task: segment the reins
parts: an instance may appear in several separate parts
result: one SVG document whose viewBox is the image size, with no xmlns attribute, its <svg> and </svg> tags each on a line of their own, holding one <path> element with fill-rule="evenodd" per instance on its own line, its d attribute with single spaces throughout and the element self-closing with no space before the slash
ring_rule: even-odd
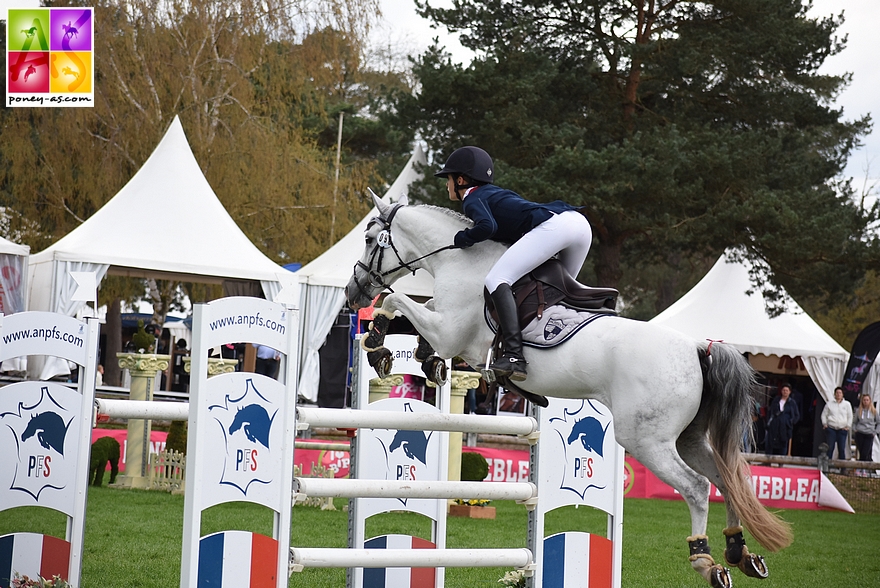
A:
<svg viewBox="0 0 880 588">
<path fill-rule="evenodd" d="M 355 267 L 359 267 L 365 271 L 372 285 L 394 293 L 390 285 L 385 282 L 385 277 L 404 268 L 414 274 L 419 268 L 410 267 L 415 263 L 446 250 L 455 249 L 455 245 L 448 245 L 435 250 L 417 258 L 407 261 L 403 260 L 391 237 L 391 225 L 397 212 L 403 205 L 397 204 L 392 209 L 387 218 L 378 217 L 369 222 L 368 227 L 373 223 L 380 223 L 383 227 L 376 239 L 377 243 L 370 257 L 369 266 L 359 260 Z M 385 250 L 389 248 L 393 251 L 399 264 L 386 271 L 380 271 Z M 362 294 L 367 295 L 360 282 L 355 281 Z M 371 269 L 375 264 L 376 270 Z"/>
</svg>

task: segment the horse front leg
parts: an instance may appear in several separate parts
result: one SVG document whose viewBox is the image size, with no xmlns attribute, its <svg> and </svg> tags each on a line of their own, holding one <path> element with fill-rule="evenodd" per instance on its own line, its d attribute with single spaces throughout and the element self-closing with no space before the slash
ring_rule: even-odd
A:
<svg viewBox="0 0 880 588">
<path fill-rule="evenodd" d="M 441 357 L 450 358 L 457 354 L 455 347 L 454 327 L 450 330 L 448 318 L 433 309 L 433 300 L 421 305 L 404 294 L 391 294 L 386 297 L 381 308 L 377 308 L 368 335 L 362 339 L 361 345 L 368 353 L 368 360 L 380 377 L 386 377 L 391 371 L 391 354 L 383 347 L 384 337 L 391 321 L 398 312 L 407 318 L 413 325 L 419 334 L 419 344 L 415 354 L 417 360 L 422 363 L 422 368 L 428 379 L 440 385 L 444 384 L 447 378 L 446 366 Z M 440 358 L 434 355 L 434 345 L 439 345 Z"/>
<path fill-rule="evenodd" d="M 399 312 L 409 320 L 429 347 L 434 349 L 440 357 L 448 359 L 462 354 L 465 343 L 471 343 L 476 337 L 473 326 L 465 323 L 466 318 L 460 313 L 447 314 L 435 309 L 433 300 L 420 304 L 404 294 L 389 294 L 382 304 L 382 312 L 392 314 Z M 424 352 L 429 348 L 425 347 Z"/>
<path fill-rule="evenodd" d="M 368 330 L 366 336 L 361 339 L 360 345 L 367 353 L 367 359 L 370 366 L 374 368 L 379 378 L 385 378 L 390 375 L 393 361 L 390 351 L 384 347 L 384 340 L 389 328 L 393 313 L 389 314 L 382 311 L 382 309 L 376 309 Z"/>
</svg>

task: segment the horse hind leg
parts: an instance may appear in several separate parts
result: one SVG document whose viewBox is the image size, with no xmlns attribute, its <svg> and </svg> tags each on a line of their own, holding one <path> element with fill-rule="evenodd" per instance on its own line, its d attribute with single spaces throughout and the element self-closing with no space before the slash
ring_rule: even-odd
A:
<svg viewBox="0 0 880 588">
<path fill-rule="evenodd" d="M 691 513 L 692 533 L 687 539 L 690 551 L 689 560 L 693 568 L 714 588 L 730 588 L 732 584 L 729 572 L 726 568 L 716 563 L 710 552 L 706 530 L 708 519 L 708 499 L 710 487 L 708 479 L 690 467 L 671 444 L 660 444 L 648 448 L 642 447 L 640 452 L 632 452 L 635 457 L 663 481 L 678 491 L 684 499 Z"/>
<path fill-rule="evenodd" d="M 730 501 L 726 499 L 727 490 L 714 459 L 714 455 L 705 435 L 705 427 L 695 420 L 682 434 L 677 441 L 678 451 L 684 461 L 693 469 L 704 476 L 716 486 L 724 497 L 727 516 L 727 526 L 723 531 L 725 538 L 724 560 L 729 566 L 739 568 L 746 576 L 762 579 L 768 578 L 769 573 L 763 557 L 749 552 L 746 546 L 740 519 Z"/>
</svg>

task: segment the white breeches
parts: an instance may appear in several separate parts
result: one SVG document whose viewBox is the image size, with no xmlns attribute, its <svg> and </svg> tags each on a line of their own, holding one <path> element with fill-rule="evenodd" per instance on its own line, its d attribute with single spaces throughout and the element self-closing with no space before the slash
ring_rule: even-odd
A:
<svg viewBox="0 0 880 588">
<path fill-rule="evenodd" d="M 577 211 L 567 211 L 560 214 L 556 214 L 530 231 L 510 247 L 495 264 L 486 277 L 484 284 L 491 294 L 501 283 L 512 284 L 556 254 L 568 272 L 576 278 L 588 254 L 592 240 L 592 233 L 590 225 L 586 218 Z"/>
</svg>

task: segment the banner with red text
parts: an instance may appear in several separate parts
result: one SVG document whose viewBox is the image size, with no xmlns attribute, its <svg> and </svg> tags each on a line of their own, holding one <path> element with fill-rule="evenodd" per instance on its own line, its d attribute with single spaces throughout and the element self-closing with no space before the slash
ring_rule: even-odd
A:
<svg viewBox="0 0 880 588">
<path fill-rule="evenodd" d="M 125 472 L 125 457 L 127 433 L 127 429 L 92 429 L 91 443 L 102 437 L 108 436 L 112 437 L 118 441 L 120 445 L 120 453 L 119 472 Z M 159 431 L 150 431 L 150 454 L 157 454 L 164 450 L 166 440 L 167 436 L 167 432 Z M 106 467 L 106 471 L 110 471 L 109 462 Z"/>
</svg>

